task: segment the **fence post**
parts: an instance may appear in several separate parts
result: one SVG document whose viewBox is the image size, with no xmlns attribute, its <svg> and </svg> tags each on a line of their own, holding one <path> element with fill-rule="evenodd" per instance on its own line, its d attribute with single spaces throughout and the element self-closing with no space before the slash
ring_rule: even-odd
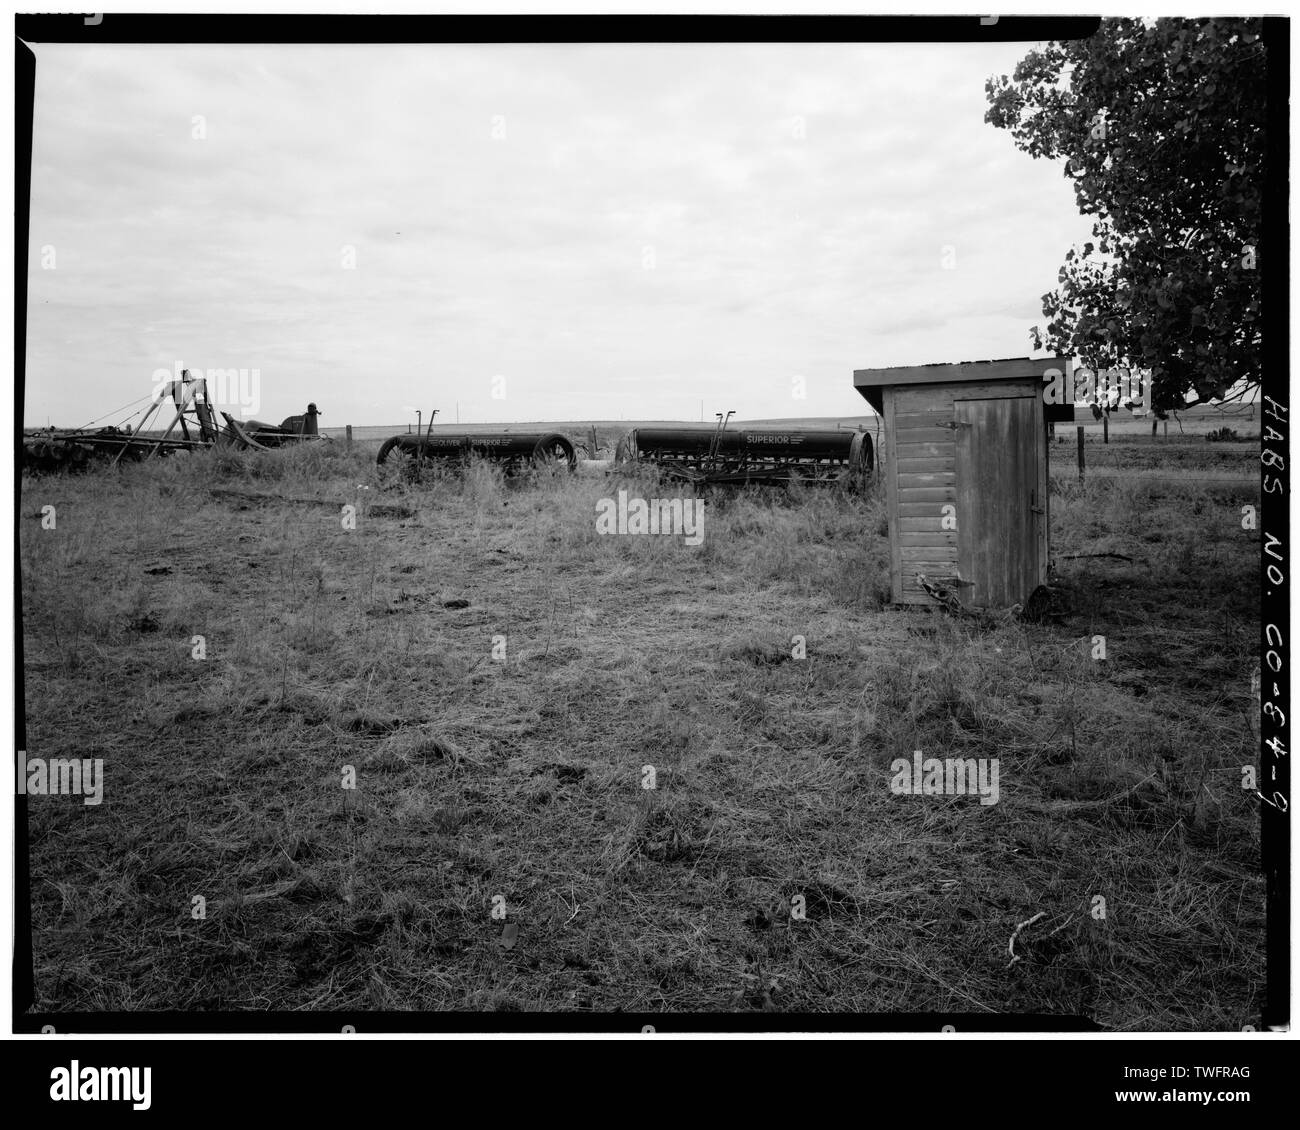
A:
<svg viewBox="0 0 1300 1130">
<path fill-rule="evenodd" d="M 1084 439 L 1084 426 L 1077 426 L 1077 457 L 1079 478 L 1081 482 L 1084 478 L 1085 468 Z"/>
<path fill-rule="evenodd" d="M 1109 414 L 1107 413 L 1103 415 L 1103 443 L 1108 445 L 1108 432 Z"/>
<path fill-rule="evenodd" d="M 346 450 L 350 453 L 352 449 L 352 425 L 346 425 Z"/>
</svg>

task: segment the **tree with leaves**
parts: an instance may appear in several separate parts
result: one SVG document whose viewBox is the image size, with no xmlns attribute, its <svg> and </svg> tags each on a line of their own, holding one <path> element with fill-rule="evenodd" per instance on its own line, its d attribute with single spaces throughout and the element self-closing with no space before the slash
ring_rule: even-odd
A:
<svg viewBox="0 0 1300 1130">
<path fill-rule="evenodd" d="M 1036 344 L 1073 357 L 1099 372 L 1114 366 L 1152 370 L 1151 406 L 1161 414 L 1198 403 L 1245 397 L 1258 386 L 1261 373 L 1259 240 L 1265 155 L 1265 66 L 1259 19 L 1109 19 L 1088 39 L 1050 43 L 1025 55 L 1012 74 L 988 79 L 986 122 L 1010 131 L 1017 146 L 1034 158 L 1065 159 L 1065 176 L 1073 181 L 1080 212 L 1096 217 L 1092 241 L 1066 251 L 1056 289 L 1043 296 L 1046 335 L 1034 330 Z"/>
</svg>

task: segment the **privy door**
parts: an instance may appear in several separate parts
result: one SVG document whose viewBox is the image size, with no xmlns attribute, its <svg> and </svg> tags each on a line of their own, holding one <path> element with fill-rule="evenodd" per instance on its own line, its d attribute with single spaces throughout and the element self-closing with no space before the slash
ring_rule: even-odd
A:
<svg viewBox="0 0 1300 1130">
<path fill-rule="evenodd" d="M 1043 576 L 1046 525 L 1045 473 L 1041 475 L 1037 454 L 1039 429 L 1043 428 L 1034 396 L 959 400 L 954 401 L 956 448 L 955 470 L 957 501 L 958 569 L 962 601 L 973 606 L 1000 610 L 1026 600 Z"/>
</svg>

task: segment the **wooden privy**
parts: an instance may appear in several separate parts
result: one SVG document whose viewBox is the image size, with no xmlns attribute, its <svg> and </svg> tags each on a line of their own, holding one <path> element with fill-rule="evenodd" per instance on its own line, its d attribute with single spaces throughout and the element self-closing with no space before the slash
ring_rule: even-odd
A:
<svg viewBox="0 0 1300 1130">
<path fill-rule="evenodd" d="M 1021 359 L 855 370 L 854 385 L 883 418 L 885 437 L 884 469 L 890 537 L 892 600 L 899 604 L 934 604 L 934 591 L 950 594 L 969 607 L 1003 609 L 1022 602 L 1046 579 L 1048 563 L 1048 420 L 1073 419 L 1073 407 L 1045 404 L 1044 388 L 1069 386 L 1070 362 L 1062 358 Z"/>
</svg>

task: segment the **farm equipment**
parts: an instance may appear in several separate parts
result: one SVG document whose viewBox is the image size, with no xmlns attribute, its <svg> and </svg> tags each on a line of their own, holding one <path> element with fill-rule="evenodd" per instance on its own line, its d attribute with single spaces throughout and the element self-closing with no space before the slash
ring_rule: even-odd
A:
<svg viewBox="0 0 1300 1130">
<path fill-rule="evenodd" d="M 128 424 L 72 429 L 49 428 L 23 431 L 24 467 L 37 472 L 86 469 L 93 460 L 107 460 L 114 464 L 217 445 L 261 449 L 318 436 L 316 405 L 310 404 L 305 415 L 289 417 L 279 427 L 250 420 L 242 425 L 227 412 L 219 412 L 226 422 L 224 427 L 217 422 L 218 411 L 209 396 L 206 380 L 183 371 L 181 377 L 161 385 L 151 396 L 140 399 L 150 401 L 144 414 L 134 429 Z M 149 425 L 166 403 L 174 410 L 164 431 L 149 430 Z"/>
<path fill-rule="evenodd" d="M 397 435 L 385 440 L 378 452 L 377 463 L 412 470 L 425 464 L 459 466 L 474 457 L 502 464 L 507 473 L 515 473 L 528 467 L 553 467 L 571 471 L 577 463 L 574 447 L 566 437 L 557 433 L 434 433 L 430 430 L 422 435 Z"/>
<path fill-rule="evenodd" d="M 129 452 L 128 458 L 134 461 L 143 457 L 143 446 L 131 447 L 132 437 L 130 429 L 107 426 L 94 431 L 87 429 L 73 430 L 47 429 L 23 432 L 24 468 L 38 472 L 50 472 L 85 469 L 93 459 L 112 459 Z"/>
<path fill-rule="evenodd" d="M 796 480 L 812 484 L 853 484 L 870 475 L 873 465 L 873 444 L 866 431 L 785 429 L 743 427 L 727 432 L 721 414 L 716 428 L 689 427 L 637 428 L 627 433 L 619 442 L 615 462 L 622 465 L 641 463 L 652 465 L 669 478 L 709 485 L 784 485 Z"/>
<path fill-rule="evenodd" d="M 227 435 L 233 438 L 236 446 L 266 449 L 306 439 L 319 438 L 317 419 L 320 414 L 315 403 L 310 403 L 305 414 L 287 418 L 278 426 L 254 420 L 243 422 L 237 421 L 229 413 L 221 412 L 227 423 Z"/>
</svg>

